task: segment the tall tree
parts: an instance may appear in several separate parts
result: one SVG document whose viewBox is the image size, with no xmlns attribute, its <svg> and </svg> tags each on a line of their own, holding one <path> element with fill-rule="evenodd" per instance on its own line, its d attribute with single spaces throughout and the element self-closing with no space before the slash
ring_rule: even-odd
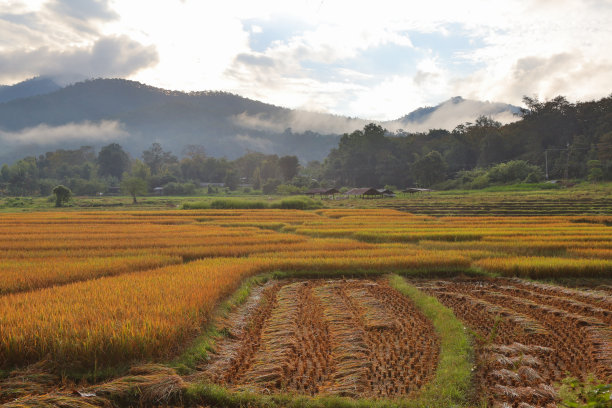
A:
<svg viewBox="0 0 612 408">
<path fill-rule="evenodd" d="M 359 185 L 376 186 L 380 184 L 381 174 L 376 172 L 385 167 L 380 165 L 379 160 L 386 160 L 390 157 L 386 154 L 390 149 L 390 139 L 385 136 L 386 131 L 381 126 L 374 124 L 368 124 L 364 128 L 342 136 L 338 148 L 332 150 L 325 161 L 326 177 L 333 179 L 339 184 L 346 185 Z"/>
<path fill-rule="evenodd" d="M 446 164 L 440 153 L 436 151 L 431 151 L 422 158 L 418 160 L 412 165 L 412 169 L 415 179 L 421 186 L 428 187 L 436 183 L 444 180 L 446 176 Z"/>
<path fill-rule="evenodd" d="M 56 198 L 56 202 L 55 205 L 56 207 L 60 207 L 65 203 L 69 201 L 72 196 L 72 192 L 69 188 L 62 185 L 57 185 L 59 186 L 54 187 L 52 191 Z"/>
<path fill-rule="evenodd" d="M 207 156 L 205 147 L 201 145 L 192 145 L 190 144 L 185 147 L 182 152 L 183 156 L 191 158 L 197 157 L 206 158 L 206 155 Z"/>
<path fill-rule="evenodd" d="M 284 182 L 292 179 L 298 174 L 299 166 L 299 162 L 297 156 L 284 156 L 279 159 L 278 163 Z"/>
<path fill-rule="evenodd" d="M 129 156 L 118 143 L 113 143 L 102 148 L 99 153 L 97 161 L 98 163 L 98 173 L 102 176 L 112 176 L 121 179 L 122 175 L 129 167 Z"/>
<path fill-rule="evenodd" d="M 233 170 L 228 170 L 224 179 L 224 183 L 227 188 L 232 191 L 236 190 L 239 184 L 239 179 L 237 173 Z"/>
<path fill-rule="evenodd" d="M 26 157 L 13 164 L 5 174 L 3 173 L 3 178 L 8 176 L 9 180 L 9 193 L 12 195 L 35 195 L 39 193 L 39 170 L 37 166 L 36 159 L 33 157 Z"/>
<path fill-rule="evenodd" d="M 132 196 L 134 205 L 137 203 L 137 196 L 140 195 L 146 194 L 148 187 L 146 180 L 139 177 L 129 175 L 125 174 L 121 183 L 121 188 L 123 192 Z"/>
<path fill-rule="evenodd" d="M 161 172 L 163 167 L 169 164 L 178 163 L 178 159 L 170 152 L 165 152 L 159 143 L 153 143 L 149 149 L 143 151 L 142 156 L 144 163 L 148 165 L 150 169 L 152 175 L 157 175 Z"/>
</svg>

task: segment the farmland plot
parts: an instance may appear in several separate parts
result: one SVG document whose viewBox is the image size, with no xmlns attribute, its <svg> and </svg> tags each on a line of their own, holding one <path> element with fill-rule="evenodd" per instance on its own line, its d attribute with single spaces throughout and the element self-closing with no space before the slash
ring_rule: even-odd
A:
<svg viewBox="0 0 612 408">
<path fill-rule="evenodd" d="M 236 389 L 266 390 L 297 392 L 313 395 L 326 394 L 356 397 L 399 397 L 414 394 L 433 377 L 437 364 L 439 349 L 438 339 L 430 321 L 421 314 L 409 300 L 382 281 L 360 280 L 310 280 L 269 283 L 228 320 L 229 337 L 219 344 L 216 355 L 210 364 L 203 367 L 203 374 L 214 381 Z"/>
<path fill-rule="evenodd" d="M 474 280 L 459 279 L 443 281 L 437 280 L 419 281 L 418 287 L 435 296 L 448 307 L 475 332 L 477 343 L 477 370 L 476 377 L 480 395 L 486 396 L 492 406 L 556 406 L 557 395 L 553 386 L 569 375 L 583 379 L 590 373 L 605 382 L 612 382 L 612 298 L 604 292 L 574 290 L 546 284 L 534 283 L 517 279 Z"/>
<path fill-rule="evenodd" d="M 309 404 L 346 395 L 346 406 L 373 403 L 371 399 L 400 398 L 399 406 L 470 406 L 485 398 L 492 405 L 522 407 L 559 404 L 557 383 L 571 375 L 584 380 L 590 372 L 599 381 L 610 383 L 612 375 L 612 221 L 609 216 L 475 217 L 438 217 L 408 214 L 387 209 L 361 210 L 326 209 L 315 211 L 257 210 L 210 210 L 202 211 L 37 213 L 0 216 L 0 375 L 0 404 L 19 396 L 42 398 L 56 389 L 61 379 L 95 382 L 94 388 L 123 389 L 123 397 L 143 395 L 145 387 L 130 376 L 123 380 L 126 370 L 148 384 L 173 382 L 179 406 L 183 396 L 192 395 L 191 405 L 211 404 L 221 406 L 234 397 L 234 406 L 283 406 L 287 394 L 298 396 L 293 406 L 301 406 L 304 396 L 317 396 Z M 253 295 L 227 320 L 212 361 L 201 341 L 217 318 L 216 310 L 238 287 L 262 274 L 284 278 L 253 289 Z M 520 280 L 516 277 L 563 279 L 598 290 L 578 290 Z M 30 382 L 32 369 L 55 379 L 34 388 Z M 468 332 L 474 332 L 476 357 L 472 380 Z M 257 405 L 241 393 L 237 390 L 253 391 L 260 399 Z M 155 363 L 155 373 L 142 374 L 141 363 Z M 406 282 L 400 275 L 424 278 L 411 281 L 437 301 Z M 149 406 L 149 402 L 132 400 L 127 404 Z M 477 276 L 479 280 L 459 279 L 452 276 Z M 435 300 L 434 313 L 423 306 Z M 443 305 L 454 311 L 469 331 Z"/>
</svg>

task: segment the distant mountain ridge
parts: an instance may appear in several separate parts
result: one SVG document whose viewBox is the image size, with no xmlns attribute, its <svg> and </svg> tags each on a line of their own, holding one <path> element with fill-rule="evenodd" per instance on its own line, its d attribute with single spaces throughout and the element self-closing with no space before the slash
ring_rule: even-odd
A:
<svg viewBox="0 0 612 408">
<path fill-rule="evenodd" d="M 407 125 L 419 125 L 434 122 L 440 123 L 442 128 L 446 128 L 450 118 L 450 123 L 454 123 L 452 127 L 464 122 L 476 119 L 474 115 L 477 111 L 478 116 L 484 115 L 500 121 L 504 123 L 512 120 L 512 116 L 518 115 L 520 111 L 520 107 L 509 104 L 494 102 L 485 102 L 465 99 L 460 96 L 455 96 L 433 107 L 425 107 L 419 108 L 397 120 L 401 123 Z"/>
<path fill-rule="evenodd" d="M 0 103 L 7 102 L 15 99 L 26 98 L 32 96 L 47 94 L 58 90 L 62 88 L 55 80 L 49 77 L 36 77 L 25 81 L 23 81 L 14 85 L 4 85 L 0 86 Z"/>
<path fill-rule="evenodd" d="M 265 153 L 294 154 L 304 161 L 324 159 L 332 148 L 336 147 L 341 134 L 363 128 L 370 120 L 295 110 L 272 105 L 224 92 L 186 92 L 171 91 L 123 79 L 101 79 L 89 80 L 62 87 L 52 80 L 40 78 L 0 89 L 0 97 L 11 98 L 0 104 L 0 163 L 12 162 L 22 157 L 60 148 L 73 149 L 85 144 L 98 147 L 117 141 L 136 158 L 154 142 L 159 142 L 166 149 L 179 154 L 186 145 L 203 145 L 211 156 L 236 158 L 251 150 Z M 400 128 L 417 131 L 433 128 L 452 128 L 468 119 L 472 121 L 480 114 L 510 116 L 519 108 L 510 105 L 466 100 L 458 96 L 437 106 L 418 109 L 399 119 L 379 123 L 392 131 Z"/>
</svg>

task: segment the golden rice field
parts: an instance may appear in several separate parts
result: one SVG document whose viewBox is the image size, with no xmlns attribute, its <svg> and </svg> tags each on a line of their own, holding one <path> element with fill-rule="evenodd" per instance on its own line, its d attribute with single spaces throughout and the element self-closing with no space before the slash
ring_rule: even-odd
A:
<svg viewBox="0 0 612 408">
<path fill-rule="evenodd" d="M 220 304 L 239 289 L 247 279 L 269 273 L 279 280 L 253 291 L 269 298 L 269 304 L 246 300 L 251 309 L 238 316 L 256 323 L 239 328 L 244 338 L 214 352 L 241 354 L 239 361 L 228 357 L 216 366 L 199 365 L 194 379 L 171 374 L 179 388 L 203 378 L 235 391 L 285 392 L 309 395 L 327 394 L 369 399 L 365 406 L 380 398 L 415 398 L 418 392 L 434 394 L 430 384 L 441 384 L 447 346 L 439 328 L 426 323 L 433 318 L 387 284 L 383 277 L 394 273 L 409 277 L 408 286 L 453 311 L 475 342 L 475 391 L 455 391 L 466 401 L 485 401 L 492 406 L 553 406 L 557 400 L 555 385 L 566 373 L 584 379 L 590 372 L 602 381 L 611 382 L 612 369 L 612 218 L 603 216 L 548 216 L 532 217 L 415 215 L 390 209 L 325 209 L 314 211 L 282 210 L 218 210 L 118 212 L 56 212 L 0 215 L 0 403 L 11 403 L 13 397 L 64 398 L 40 392 L 2 393 L 3 384 L 19 382 L 31 365 L 44 364 L 48 371 L 71 378 L 119 375 L 130 366 L 151 362 L 162 363 L 180 359 L 216 321 Z M 520 278 L 584 280 L 599 287 L 566 292 L 558 286 L 532 286 Z M 194 403 L 215 406 L 250 406 L 243 401 L 221 403 L 218 397 Z M 496 329 L 498 325 L 514 333 L 494 338 L 488 343 L 480 340 Z M 541 362 L 513 364 L 507 361 L 531 354 Z M 135 370 L 150 381 L 158 378 L 159 369 Z M 575 368 L 567 365 L 579 353 L 592 353 Z M 506 356 L 502 363 L 491 363 L 491 356 Z M 571 353 L 553 358 L 553 349 Z M 359 354 L 372 359 L 366 369 Z M 276 387 L 287 372 L 287 384 Z M 557 328 L 568 335 L 551 334 Z M 429 332 L 425 343 L 418 338 Z M 278 406 L 292 405 L 274 400 Z"/>
</svg>

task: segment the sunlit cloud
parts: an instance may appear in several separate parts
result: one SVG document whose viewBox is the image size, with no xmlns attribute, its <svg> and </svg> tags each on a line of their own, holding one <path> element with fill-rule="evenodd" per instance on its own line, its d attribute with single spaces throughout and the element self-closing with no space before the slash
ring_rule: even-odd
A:
<svg viewBox="0 0 612 408">
<path fill-rule="evenodd" d="M 551 98 L 561 93 L 571 100 L 599 98 L 611 93 L 612 37 L 612 1 L 545 0 L 490 2 L 485 0 L 408 2 L 386 0 L 363 2 L 306 0 L 288 2 L 278 0 L 217 2 L 213 4 L 195 0 L 170 0 L 148 3 L 112 0 L 51 0 L 23 1 L 0 1 L 0 83 L 10 84 L 36 75 L 62 72 L 69 69 L 85 76 L 120 76 L 165 88 L 188 91 L 223 90 L 282 106 L 381 120 L 395 119 L 419 107 L 436 104 L 457 95 L 478 100 L 520 104 L 523 95 Z"/>
</svg>

